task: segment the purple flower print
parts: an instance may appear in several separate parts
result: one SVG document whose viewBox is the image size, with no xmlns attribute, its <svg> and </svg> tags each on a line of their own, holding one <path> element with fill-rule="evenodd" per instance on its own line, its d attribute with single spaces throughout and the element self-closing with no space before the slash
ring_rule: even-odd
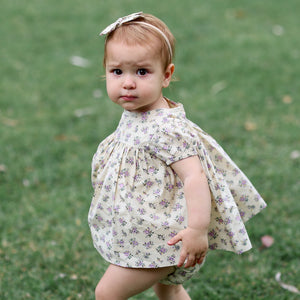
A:
<svg viewBox="0 0 300 300">
<path fill-rule="evenodd" d="M 156 268 L 159 266 L 154 262 L 153 262 L 148 266 L 151 268 Z"/>
<path fill-rule="evenodd" d="M 239 186 L 243 187 L 246 186 L 247 182 L 246 180 L 240 180 L 239 182 Z"/>
<path fill-rule="evenodd" d="M 149 249 L 153 247 L 154 243 L 151 241 L 147 242 L 146 242 L 142 245 L 147 249 Z"/>
<path fill-rule="evenodd" d="M 214 229 L 212 230 L 207 234 L 214 239 L 217 238 L 218 235 L 216 231 Z"/>
<path fill-rule="evenodd" d="M 140 194 L 136 199 L 139 204 L 143 205 L 145 201 L 144 199 L 143 201 L 143 198 Z"/>
<path fill-rule="evenodd" d="M 183 205 L 179 203 L 176 203 L 176 204 L 173 210 L 176 211 L 182 209 Z"/>
<path fill-rule="evenodd" d="M 247 234 L 246 233 L 246 232 L 245 228 L 241 228 L 239 231 L 239 233 L 241 233 L 243 235 Z"/>
<path fill-rule="evenodd" d="M 118 213 L 120 209 L 120 206 L 118 205 L 114 207 L 115 214 L 116 213 Z"/>
<path fill-rule="evenodd" d="M 163 199 L 163 201 L 162 199 L 160 203 L 159 203 L 162 207 L 167 208 L 169 206 L 170 202 L 165 199 Z"/>
<path fill-rule="evenodd" d="M 217 217 L 216 220 L 218 224 L 223 224 L 224 221 L 223 220 L 221 217 Z"/>
<path fill-rule="evenodd" d="M 110 192 L 111 190 L 111 185 L 105 185 L 104 187 L 106 192 Z"/>
<path fill-rule="evenodd" d="M 151 216 L 150 217 L 154 220 L 158 220 L 161 218 L 159 216 L 151 214 Z"/>
<path fill-rule="evenodd" d="M 133 121 L 129 120 L 126 125 L 127 125 L 127 128 L 131 128 L 132 126 L 132 122 Z"/>
<path fill-rule="evenodd" d="M 166 221 L 162 223 L 163 228 L 164 227 L 168 227 L 169 226 L 169 222 L 167 221 Z"/>
<path fill-rule="evenodd" d="M 209 247 L 210 250 L 214 250 L 217 249 L 217 245 L 218 247 L 217 243 L 212 243 L 214 244 L 210 244 Z"/>
<path fill-rule="evenodd" d="M 172 256 L 168 256 L 167 258 L 168 262 L 170 262 L 172 264 L 176 264 L 175 257 L 174 253 Z"/>
<path fill-rule="evenodd" d="M 143 261 L 139 260 L 136 264 L 136 265 L 138 268 L 142 268 L 145 267 L 145 263 L 144 265 Z"/>
<path fill-rule="evenodd" d="M 130 229 L 130 233 L 134 234 L 138 234 L 139 233 L 139 229 L 138 231 L 137 227 L 132 227 L 132 229 Z"/>
<path fill-rule="evenodd" d="M 184 149 L 188 149 L 190 146 L 185 140 L 183 143 L 183 147 Z"/>
<path fill-rule="evenodd" d="M 144 186 L 148 187 L 146 188 L 151 188 L 151 187 L 154 183 L 153 182 L 149 180 L 145 180 L 144 182 Z"/>
<path fill-rule="evenodd" d="M 174 189 L 174 185 L 173 185 L 169 183 L 170 184 L 166 184 L 166 187 L 165 185 L 166 190 L 170 192 Z"/>
<path fill-rule="evenodd" d="M 155 233 L 148 227 L 143 231 L 146 237 L 150 237 Z"/>
<path fill-rule="evenodd" d="M 135 164 L 134 163 L 134 161 L 133 157 L 129 157 L 127 158 L 126 159 L 126 163 L 130 164 L 131 165 Z"/>
<path fill-rule="evenodd" d="M 144 208 L 139 208 L 138 211 L 140 214 L 141 215 L 145 215 L 146 212 Z"/>
<path fill-rule="evenodd" d="M 127 192 L 129 193 L 125 193 L 127 194 L 125 195 L 127 199 L 133 199 L 133 194 L 131 192 Z"/>
<path fill-rule="evenodd" d="M 96 217 L 97 221 L 101 222 L 102 220 L 103 222 L 103 218 L 101 216 L 97 215 Z"/>
<path fill-rule="evenodd" d="M 161 246 L 157 247 L 156 249 L 160 255 L 164 254 L 168 251 L 167 250 L 165 247 Z"/>
<path fill-rule="evenodd" d="M 132 245 L 134 247 L 139 245 L 138 241 L 134 238 L 130 239 L 129 243 L 130 241 L 130 245 Z"/>
<path fill-rule="evenodd" d="M 170 233 L 169 236 L 171 238 L 172 238 L 177 235 L 177 232 L 174 231 Z"/>
<path fill-rule="evenodd" d="M 182 216 L 178 216 L 177 215 L 176 220 L 179 224 L 183 224 L 181 223 L 184 222 L 185 218 Z"/>
<path fill-rule="evenodd" d="M 109 250 L 112 248 L 111 244 L 108 242 L 106 242 L 106 245 Z"/>
<path fill-rule="evenodd" d="M 227 225 L 232 223 L 232 221 L 228 216 L 224 221 L 225 224 Z"/>
<path fill-rule="evenodd" d="M 147 112 L 143 112 L 145 113 L 142 113 L 142 120 L 143 122 L 147 121 L 148 117 Z"/>
<path fill-rule="evenodd" d="M 147 134 L 148 132 L 148 127 L 143 127 L 145 128 L 142 128 L 141 132 L 142 130 L 142 133 Z"/>
<path fill-rule="evenodd" d="M 117 240 L 117 244 L 121 247 L 124 247 L 124 240 Z"/>
<path fill-rule="evenodd" d="M 219 196 L 217 196 L 215 199 L 215 201 L 218 202 L 216 203 L 220 205 L 225 201 Z"/>
<path fill-rule="evenodd" d="M 134 145 L 139 145 L 141 143 L 139 138 L 137 136 L 134 140 Z"/>
<path fill-rule="evenodd" d="M 125 226 L 127 223 L 123 218 L 119 218 L 119 222 L 121 226 Z"/>
<path fill-rule="evenodd" d="M 240 201 L 243 202 L 248 202 L 248 197 L 244 195 L 243 194 L 240 198 Z"/>
<path fill-rule="evenodd" d="M 233 176 L 237 176 L 240 172 L 239 170 L 235 168 L 233 171 Z"/>
<path fill-rule="evenodd" d="M 131 251 L 125 251 L 124 254 L 128 259 L 130 259 L 134 256 L 129 252 Z"/>
<path fill-rule="evenodd" d="M 216 162 L 217 161 L 222 161 L 223 159 L 224 158 L 220 155 L 215 155 Z"/>
<path fill-rule="evenodd" d="M 227 231 L 226 233 L 231 239 L 234 235 L 234 232 L 230 231 Z"/>
<path fill-rule="evenodd" d="M 126 207 L 127 211 L 132 212 L 133 210 L 132 206 L 129 204 L 127 204 Z"/>
</svg>

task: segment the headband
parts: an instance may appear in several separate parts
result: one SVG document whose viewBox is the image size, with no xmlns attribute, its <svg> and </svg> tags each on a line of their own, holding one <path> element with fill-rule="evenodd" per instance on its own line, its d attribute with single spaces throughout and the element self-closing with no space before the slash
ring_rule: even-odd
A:
<svg viewBox="0 0 300 300">
<path fill-rule="evenodd" d="M 115 30 L 123 24 L 128 23 L 135 20 L 143 15 L 143 12 L 138 12 L 127 16 L 120 18 L 113 23 L 106 27 L 100 34 L 100 36 L 109 34 Z M 170 57 L 171 59 L 173 54 L 172 49 L 169 40 L 165 34 L 157 27 L 149 23 L 148 23 L 141 21 L 134 21 L 136 22 L 132 22 L 132 24 L 140 24 L 153 29 L 160 34 L 161 34 L 165 41 L 167 45 L 169 50 Z"/>
</svg>

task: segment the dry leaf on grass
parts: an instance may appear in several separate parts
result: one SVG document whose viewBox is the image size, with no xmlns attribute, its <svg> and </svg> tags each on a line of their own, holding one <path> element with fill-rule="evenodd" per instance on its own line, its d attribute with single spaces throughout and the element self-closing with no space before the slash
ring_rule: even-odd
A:
<svg viewBox="0 0 300 300">
<path fill-rule="evenodd" d="M 286 104 L 291 104 L 293 101 L 290 95 L 284 95 L 282 99 L 282 102 Z"/>
<path fill-rule="evenodd" d="M 253 131 L 257 129 L 257 127 L 256 123 L 255 123 L 251 121 L 246 121 L 244 124 L 244 129 L 245 127 L 246 131 Z"/>
<path fill-rule="evenodd" d="M 227 87 L 227 83 L 225 81 L 221 81 L 216 83 L 212 86 L 211 91 L 214 96 L 215 95 L 219 93 Z"/>
<path fill-rule="evenodd" d="M 5 173 L 7 169 L 6 165 L 2 164 L 0 164 L 0 172 L 4 173 L 4 171 Z"/>
<path fill-rule="evenodd" d="M 87 59 L 80 56 L 71 56 L 70 58 L 70 62 L 72 65 L 84 68 L 88 67 L 90 65 L 90 61 Z"/>
<path fill-rule="evenodd" d="M 277 274 L 275 276 L 276 281 L 278 282 L 281 287 L 293 293 L 300 294 L 300 292 L 295 286 L 284 283 L 281 280 L 281 272 L 277 272 Z"/>
<path fill-rule="evenodd" d="M 295 150 L 291 152 L 290 157 L 293 161 L 294 160 L 300 158 L 300 151 L 296 150 Z"/>
</svg>

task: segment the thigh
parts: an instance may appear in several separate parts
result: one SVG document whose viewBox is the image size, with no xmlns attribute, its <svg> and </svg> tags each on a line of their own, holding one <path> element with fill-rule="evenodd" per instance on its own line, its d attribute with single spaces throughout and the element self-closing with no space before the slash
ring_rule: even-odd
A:
<svg viewBox="0 0 300 300">
<path fill-rule="evenodd" d="M 174 267 L 169 267 L 150 269 L 142 268 L 126 268 L 118 266 L 111 264 L 108 268 L 103 276 L 99 282 L 97 287 L 98 291 L 102 291 L 106 295 L 110 295 L 112 299 L 126 299 L 130 297 L 140 293 L 151 287 L 156 283 L 174 271 Z"/>
</svg>

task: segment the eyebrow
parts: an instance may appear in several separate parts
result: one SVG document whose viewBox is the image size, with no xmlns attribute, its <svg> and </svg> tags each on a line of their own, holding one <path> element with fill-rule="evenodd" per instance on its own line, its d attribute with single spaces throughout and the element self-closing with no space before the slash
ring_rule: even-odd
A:
<svg viewBox="0 0 300 300">
<path fill-rule="evenodd" d="M 139 68 L 139 67 L 150 68 L 152 65 L 153 64 L 148 61 L 144 61 L 139 62 L 129 62 L 129 65 L 133 65 Z M 108 67 L 121 67 L 121 66 L 125 64 L 124 63 L 115 61 L 108 61 L 107 64 Z M 126 66 L 128 64 L 126 63 L 125 63 Z"/>
</svg>

